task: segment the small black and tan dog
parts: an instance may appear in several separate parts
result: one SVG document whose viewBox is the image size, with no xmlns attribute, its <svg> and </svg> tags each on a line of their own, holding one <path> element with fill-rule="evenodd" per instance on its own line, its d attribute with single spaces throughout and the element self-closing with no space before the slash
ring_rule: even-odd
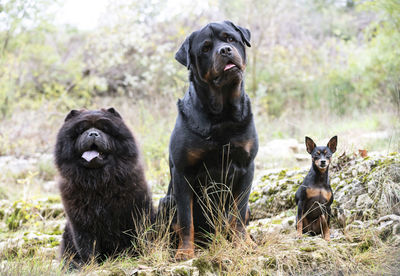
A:
<svg viewBox="0 0 400 276">
<path fill-rule="evenodd" d="M 258 150 L 258 140 L 249 98 L 244 89 L 244 72 L 246 65 L 246 46 L 250 47 L 250 31 L 227 21 L 215 23 L 211 23 L 187 37 L 175 57 L 177 61 L 188 68 L 190 85 L 183 99 L 178 101 L 178 117 L 170 140 L 169 157 L 171 180 L 166 197 L 160 200 L 159 213 L 168 210 L 168 206 L 175 205 L 177 212 L 176 222 L 174 228 L 178 235 L 179 243 L 175 257 L 179 260 L 193 258 L 195 237 L 215 232 L 215 226 L 212 221 L 216 214 L 222 212 L 224 217 L 228 218 L 233 231 L 250 243 L 252 242 L 244 227 L 249 216 L 248 202 L 254 171 L 254 159 Z M 211 185 L 218 188 L 211 190 Z"/>
<path fill-rule="evenodd" d="M 333 201 L 333 193 L 329 181 L 328 170 L 332 155 L 336 151 L 337 143 L 337 136 L 333 136 L 329 141 L 327 146 L 317 146 L 311 138 L 305 136 L 305 141 L 307 152 L 311 154 L 312 160 L 312 166 L 309 172 L 295 194 L 295 198 L 298 209 L 296 220 L 296 225 L 298 236 L 301 237 L 303 233 L 309 233 L 312 235 L 322 234 L 323 238 L 328 241 L 330 240 L 330 223 L 331 209 L 330 207 Z"/>
</svg>

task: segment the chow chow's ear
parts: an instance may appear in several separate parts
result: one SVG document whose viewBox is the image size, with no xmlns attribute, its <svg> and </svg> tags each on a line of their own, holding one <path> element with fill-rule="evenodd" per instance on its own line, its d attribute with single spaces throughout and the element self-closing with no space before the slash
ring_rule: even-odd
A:
<svg viewBox="0 0 400 276">
<path fill-rule="evenodd" d="M 230 21 L 223 21 L 227 24 L 231 26 L 238 32 L 239 32 L 244 43 L 249 47 L 251 47 L 250 40 L 251 35 L 250 31 L 246 28 L 241 27 L 236 25 Z"/>
<path fill-rule="evenodd" d="M 189 70 L 191 62 L 190 56 L 191 42 L 196 32 L 194 32 L 189 36 L 187 37 L 183 43 L 180 48 L 176 53 L 175 55 L 175 59 L 180 63 L 188 68 Z"/>
<path fill-rule="evenodd" d="M 122 118 L 120 114 L 112 107 L 110 109 L 109 107 L 106 111 L 112 114 L 117 117 Z"/>
<path fill-rule="evenodd" d="M 65 118 L 64 121 L 65 122 L 78 115 L 82 112 L 81 111 L 75 110 L 71 110 Z"/>
<path fill-rule="evenodd" d="M 307 151 L 310 155 L 314 149 L 316 146 L 316 145 L 312 139 L 306 136 L 305 138 L 305 142 L 307 150 Z"/>
<path fill-rule="evenodd" d="M 331 138 L 328 143 L 327 146 L 331 151 L 332 153 L 336 152 L 337 146 L 337 136 L 335 136 Z"/>
</svg>

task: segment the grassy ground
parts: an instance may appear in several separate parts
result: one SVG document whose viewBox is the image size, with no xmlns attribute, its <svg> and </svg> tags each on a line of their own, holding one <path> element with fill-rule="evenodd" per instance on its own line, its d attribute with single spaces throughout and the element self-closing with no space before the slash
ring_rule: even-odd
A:
<svg viewBox="0 0 400 276">
<path fill-rule="evenodd" d="M 283 233 L 276 231 L 255 235 L 257 247 L 253 248 L 244 243 L 239 242 L 234 245 L 221 234 L 216 234 L 213 242 L 208 249 L 197 249 L 196 254 L 196 259 L 185 262 L 178 263 L 174 261 L 173 257 L 174 252 L 169 249 L 164 235 L 151 243 L 145 242 L 140 256 L 136 258 L 121 256 L 115 259 L 110 259 L 101 265 L 93 263 L 83 267 L 81 271 L 74 271 L 73 275 L 250 275 L 292 274 L 315 275 L 369 275 L 373 274 L 386 275 L 396 275 L 400 269 L 398 261 L 400 254 L 399 247 L 392 246 L 388 241 L 384 242 L 378 230 L 374 229 L 355 229 L 346 231 L 342 229 L 335 229 L 333 238 L 329 243 L 319 237 L 304 237 L 300 239 L 296 238 L 294 228 Z M 58 260 L 57 245 L 59 241 L 59 229 L 54 232 L 55 220 L 63 224 L 63 220 L 48 217 L 38 223 L 26 224 L 18 230 L 7 234 L 1 233 L 2 240 L 15 239 L 13 244 L 2 248 L 0 258 L 0 275 L 62 275 L 67 273 Z M 257 226 L 252 224 L 250 231 L 257 233 Z"/>
<path fill-rule="evenodd" d="M 62 110 L 57 102 L 43 102 L 32 108 L 20 107 L 9 117 L 2 120 L 0 126 L 0 197 L 1 201 L 0 252 L 0 275 L 58 275 L 66 272 L 61 268 L 57 255 L 57 247 L 64 222 L 62 214 L 54 212 L 54 204 L 60 208 L 56 183 L 57 173 L 53 165 L 52 155 L 56 134 L 68 111 Z M 115 260 L 109 260 L 101 266 L 93 264 L 85 268 L 79 275 L 100 275 L 137 275 L 138 270 L 161 274 L 187 275 L 188 268 L 193 273 L 209 271 L 219 274 L 231 275 L 302 274 L 366 274 L 392 273 L 399 270 L 397 261 L 400 256 L 397 249 L 379 239 L 373 230 L 340 232 L 335 241 L 329 244 L 318 238 L 296 239 L 293 229 L 285 233 L 265 233 L 257 238 L 258 248 L 250 248 L 242 243 L 235 247 L 222 236 L 218 234 L 210 248 L 197 251 L 197 260 L 186 263 L 175 263 L 164 237 L 153 244 L 148 244 L 140 258 L 121 257 Z M 341 117 L 323 113 L 291 112 L 280 118 L 270 118 L 255 106 L 254 110 L 260 142 L 260 151 L 256 161 L 256 176 L 261 171 L 268 168 L 285 167 L 290 168 L 308 166 L 309 160 L 303 147 L 304 135 L 310 136 L 319 144 L 326 143 L 334 134 L 339 136 L 338 154 L 364 149 L 386 153 L 398 150 L 400 143 L 400 124 L 396 111 L 355 113 L 345 117 Z M 176 99 L 161 103 L 156 101 L 145 104 L 122 98 L 101 98 L 88 108 L 115 107 L 138 138 L 146 165 L 146 176 L 152 187 L 155 200 L 164 194 L 169 180 L 168 161 L 168 142 L 176 117 Z M 22 227 L 11 228 L 5 219 L 4 210 L 8 210 L 13 203 L 19 200 L 26 210 L 25 216 L 35 216 L 31 223 L 21 223 Z M 50 212 L 39 211 L 47 204 L 53 206 Z M 8 248 L 12 238 L 16 243 L 16 248 Z M 18 221 L 24 221 L 24 216 L 20 216 Z"/>
</svg>

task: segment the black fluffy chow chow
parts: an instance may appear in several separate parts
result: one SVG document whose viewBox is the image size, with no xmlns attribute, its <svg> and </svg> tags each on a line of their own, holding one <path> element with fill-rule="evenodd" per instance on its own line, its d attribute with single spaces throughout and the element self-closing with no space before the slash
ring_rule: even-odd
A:
<svg viewBox="0 0 400 276">
<path fill-rule="evenodd" d="M 139 160 L 139 152 L 134 137 L 114 108 L 93 111 L 83 110 L 79 111 L 73 110 L 68 114 L 63 125 L 58 133 L 55 152 L 55 162 L 61 176 L 59 183 L 62 200 L 67 217 L 67 221 L 61 244 L 61 254 L 67 260 L 71 257 L 71 267 L 86 263 L 94 257 L 99 261 L 109 256 L 125 251 L 136 252 L 132 248 L 140 228 L 146 220 L 153 220 L 153 211 L 150 191 L 146 183 L 142 166 Z"/>
</svg>

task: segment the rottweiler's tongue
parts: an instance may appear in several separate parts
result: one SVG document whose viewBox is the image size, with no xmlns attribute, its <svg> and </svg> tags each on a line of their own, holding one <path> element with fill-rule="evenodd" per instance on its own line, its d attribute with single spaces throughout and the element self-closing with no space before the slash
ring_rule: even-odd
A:
<svg viewBox="0 0 400 276">
<path fill-rule="evenodd" d="M 225 66 L 224 71 L 229 70 L 231 68 L 237 66 L 234 64 L 230 63 Z"/>
<path fill-rule="evenodd" d="M 82 154 L 82 158 L 83 158 L 88 162 L 89 162 L 93 159 L 97 157 L 99 157 L 100 153 L 96 151 L 87 151 Z"/>
</svg>

